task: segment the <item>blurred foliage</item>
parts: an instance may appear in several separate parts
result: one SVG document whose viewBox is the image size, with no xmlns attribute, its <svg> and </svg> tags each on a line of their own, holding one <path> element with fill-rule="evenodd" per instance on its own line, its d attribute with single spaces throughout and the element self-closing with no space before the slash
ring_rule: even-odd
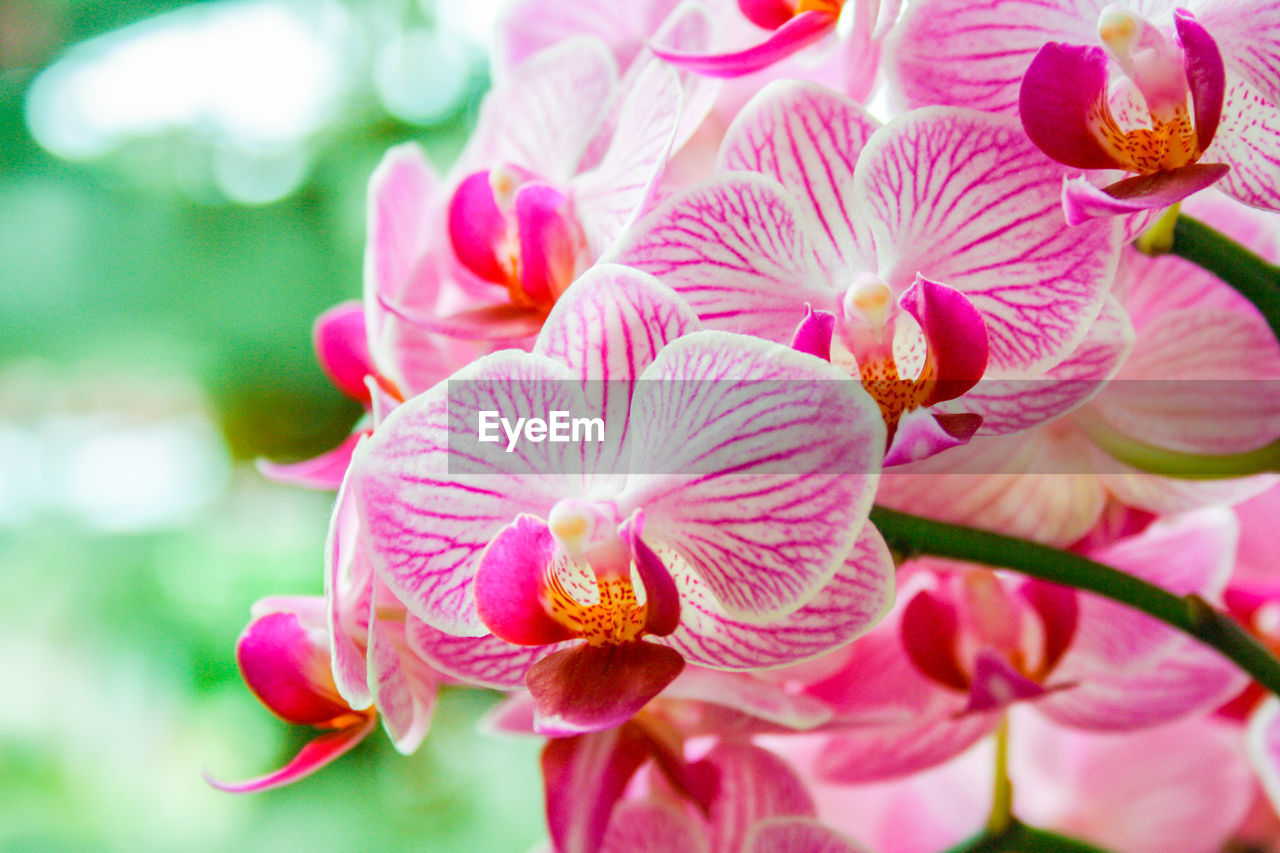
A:
<svg viewBox="0 0 1280 853">
<path fill-rule="evenodd" d="M 446 689 L 425 746 L 412 758 L 396 754 L 381 731 L 332 767 L 289 789 L 242 798 L 216 792 L 199 778 L 202 767 L 226 779 L 255 775 L 282 764 L 311 735 L 274 720 L 242 686 L 234 662 L 234 644 L 253 600 L 268 594 L 322 594 L 322 545 L 333 496 L 270 485 L 242 463 L 195 517 L 157 529 L 111 534 L 54 510 L 0 526 L 0 668 L 11 698 L 0 705 L 0 849 L 7 851 L 173 851 L 526 850 L 541 835 L 537 743 L 496 741 L 474 733 L 475 721 L 496 697 L 481 691 Z M 321 375 L 311 350 L 310 325 L 319 311 L 361 292 L 365 183 L 385 148 L 409 138 L 424 142 L 437 163 L 446 164 L 463 142 L 485 82 L 480 62 L 464 105 L 445 124 L 424 129 L 396 120 L 363 88 L 311 144 L 312 167 L 302 188 L 280 201 L 254 208 L 190 190 L 193 140 L 175 137 L 138 141 L 101 160 L 66 163 L 41 150 L 24 127 L 24 93 L 39 68 L 73 43 L 183 4 L 158 0 L 11 0 L 0 7 L 0 378 L 34 372 L 39 391 L 0 399 L 0 439 L 7 423 L 38 430 L 50 400 L 91 399 L 94 405 L 132 405 L 117 388 L 179 379 L 200 388 L 234 458 L 302 458 L 336 444 L 361 413 Z"/>
</svg>

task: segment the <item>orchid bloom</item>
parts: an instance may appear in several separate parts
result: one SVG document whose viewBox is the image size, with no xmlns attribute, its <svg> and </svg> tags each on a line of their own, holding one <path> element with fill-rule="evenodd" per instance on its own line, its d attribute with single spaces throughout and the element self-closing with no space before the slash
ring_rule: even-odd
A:
<svg viewBox="0 0 1280 853">
<path fill-rule="evenodd" d="M 855 646 L 844 670 L 809 686 L 806 693 L 829 702 L 837 714 L 827 727 L 836 732 L 826 743 L 818 760 L 819 773 L 833 781 L 854 782 L 896 777 L 945 761 L 990 732 L 1008 707 L 1024 703 L 1062 724 L 1086 730 L 1119 732 L 1155 726 L 1215 708 L 1241 690 L 1247 678 L 1214 651 L 1143 614 L 1098 597 L 1038 581 L 1016 581 L 988 569 L 924 560 L 909 564 L 901 585 L 901 606 Z M 1237 527 L 1228 509 L 1212 508 L 1157 522 L 1140 533 L 1090 550 L 1088 556 L 1175 591 L 1218 599 L 1230 573 Z"/>
<path fill-rule="evenodd" d="M 1088 233 L 1063 234 L 1057 207 L 1062 170 L 1025 141 L 1015 122 L 957 109 L 920 110 L 881 127 L 857 105 L 818 86 L 790 81 L 770 84 L 744 109 L 724 137 L 718 175 L 665 201 L 626 236 L 611 259 L 648 271 L 678 291 L 708 325 L 780 341 L 790 340 L 810 307 L 834 318 L 831 361 L 859 378 L 880 404 L 891 439 L 885 464 L 911 461 L 967 441 L 981 422 L 984 434 L 1003 434 L 1054 417 L 1094 390 L 1077 382 L 1075 397 L 1052 383 L 1017 382 L 1001 387 L 990 380 L 1044 378 L 1079 344 L 1101 310 L 1114 270 L 1118 237 L 1110 227 L 1092 226 Z M 962 396 L 981 380 L 995 391 L 977 400 Z"/>
<path fill-rule="evenodd" d="M 334 761 L 361 742 L 375 727 L 378 716 L 374 710 L 355 710 L 339 695 L 330 668 L 329 641 L 323 619 L 323 601 L 311 598 L 266 599 L 255 604 L 252 620 L 237 642 L 237 659 L 245 682 L 262 703 L 285 722 L 316 727 L 326 731 L 304 746 L 297 756 L 277 771 L 241 782 L 227 783 L 206 777 L 216 788 L 233 793 L 257 792 L 291 784 Z"/>
<path fill-rule="evenodd" d="M 873 53 L 871 66 L 874 70 L 874 57 L 878 55 L 878 43 L 894 24 L 901 4 L 895 0 L 885 3 L 877 0 L 738 0 L 738 7 L 742 15 L 755 26 L 772 32 L 765 40 L 748 48 L 726 53 L 694 53 L 672 48 L 660 43 L 652 48 L 655 54 L 680 68 L 711 77 L 732 78 L 762 70 L 836 33 L 842 15 L 852 15 L 851 32 L 845 37 L 851 48 Z"/>
<path fill-rule="evenodd" d="M 824 361 L 758 339 L 701 330 L 685 303 L 648 275 L 606 264 L 585 275 L 555 307 L 531 353 L 505 352 L 489 356 L 397 409 L 355 455 L 350 482 L 375 573 L 410 610 L 410 645 L 436 668 L 475 683 L 529 687 L 539 705 L 542 732 L 564 734 L 606 728 L 623 722 L 668 684 L 688 661 L 732 670 L 774 666 L 810 657 L 846 643 L 879 619 L 890 599 L 892 563 L 881 539 L 866 522 L 885 434 L 873 401 Z M 606 441 L 590 444 L 522 443 L 519 453 L 477 443 L 477 415 L 487 409 L 513 421 L 558 410 L 603 415 Z"/>
<path fill-rule="evenodd" d="M 1082 170 L 1123 170 L 1134 176 L 1100 189 L 1078 177 L 1064 185 L 1063 205 L 1070 221 L 1162 207 L 1210 184 L 1251 206 L 1280 210 L 1280 92 L 1274 72 L 1280 53 L 1274 4 L 1263 0 L 1189 0 L 1183 4 L 1160 0 L 1122 5 L 1102 2 L 1015 0 L 993 5 L 957 0 L 922 0 L 911 4 L 886 49 L 888 76 L 899 99 L 909 107 L 951 103 L 1015 115 L 1020 109 L 1028 133 L 1052 157 Z"/>
</svg>

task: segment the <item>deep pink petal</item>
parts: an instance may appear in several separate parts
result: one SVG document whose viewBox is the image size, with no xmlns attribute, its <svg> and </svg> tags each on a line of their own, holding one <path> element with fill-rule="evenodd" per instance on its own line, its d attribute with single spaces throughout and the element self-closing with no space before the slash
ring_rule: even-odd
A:
<svg viewBox="0 0 1280 853">
<path fill-rule="evenodd" d="M 1199 147 L 1203 150 L 1209 147 L 1219 123 L 1224 102 L 1226 77 L 1222 56 L 1214 39 L 1190 13 L 1183 9 L 1177 9 L 1174 14 L 1176 32 L 1184 54 L 1187 81 L 1191 89 L 1195 126 Z"/>
<path fill-rule="evenodd" d="M 623 725 L 617 728 L 550 740 L 542 752 L 541 767 L 544 779 L 547 825 L 557 853 L 597 853 L 605 836 L 612 812 L 635 772 L 649 758 L 651 751 L 648 739 L 637 725 Z"/>
<path fill-rule="evenodd" d="M 1102 146 L 1094 132 L 1107 99 L 1108 61 L 1106 53 L 1099 47 L 1049 43 L 1042 48 L 1032 61 L 1022 81 L 1020 93 L 1020 116 L 1028 137 L 1050 158 L 1069 166 L 1084 169 L 1122 168 L 1113 155 Z"/>
<path fill-rule="evenodd" d="M 796 817 L 777 817 L 758 822 L 751 829 L 745 841 L 743 853 L 776 853 L 781 850 L 790 853 L 865 853 L 865 849 L 848 838 L 816 820 Z"/>
<path fill-rule="evenodd" d="M 883 462 L 885 468 L 922 460 L 948 449 L 966 444 L 980 430 L 983 420 L 981 415 L 974 413 L 943 414 L 923 409 L 917 409 L 905 414 L 900 420 Z"/>
<path fill-rule="evenodd" d="M 536 304 L 551 304 L 574 278 L 579 254 L 577 226 L 571 218 L 566 195 L 548 184 L 527 183 L 516 192 L 514 204 L 519 236 L 519 277 L 521 288 Z"/>
<path fill-rule="evenodd" d="M 300 622 L 296 614 L 289 612 L 273 612 L 252 620 L 237 642 L 236 655 L 245 683 L 264 705 L 282 719 L 295 724 L 322 725 L 351 713 L 351 709 L 336 695 L 329 672 L 327 639 L 322 632 L 308 631 Z"/>
<path fill-rule="evenodd" d="M 635 569 L 645 591 L 646 607 L 645 632 L 659 636 L 670 635 L 680 623 L 681 605 L 679 593 L 675 580 L 658 555 L 641 538 L 643 527 L 643 512 L 637 512 L 623 522 L 618 531 L 630 548 Z"/>
<path fill-rule="evenodd" d="M 324 734 L 307 743 L 283 768 L 265 775 L 234 783 L 221 782 L 205 774 L 205 780 L 215 788 L 230 793 L 252 793 L 269 790 L 291 784 L 315 772 L 340 757 L 361 742 L 376 727 L 377 715 L 369 715 L 360 725 Z"/>
<path fill-rule="evenodd" d="M 792 198 L 774 181 L 743 172 L 715 177 L 669 199 L 630 230 L 610 259 L 652 274 L 679 293 L 709 327 L 753 334 L 780 342 L 789 341 L 807 303 L 820 307 L 833 307 L 838 291 L 819 261 L 809 237 L 815 226 Z"/>
<path fill-rule="evenodd" d="M 956 609 L 952 604 L 926 590 L 922 590 L 911 599 L 902 613 L 901 638 L 904 651 L 915 667 L 923 674 L 941 684 L 962 692 L 969 690 L 970 677 L 960 664 L 958 654 L 959 624 Z"/>
<path fill-rule="evenodd" d="M 752 825 L 761 820 L 778 816 L 814 817 L 817 813 L 812 798 L 803 782 L 786 762 L 772 752 L 747 742 L 724 740 L 707 754 L 706 761 L 719 772 L 719 784 L 709 817 L 714 850 L 741 850 Z"/>
<path fill-rule="evenodd" d="M 1029 579 L 1018 588 L 1018 593 L 1035 611 L 1039 617 L 1043 632 L 1043 652 L 1039 667 L 1043 671 L 1050 671 L 1067 651 L 1075 635 L 1079 621 L 1079 603 L 1077 594 L 1073 589 L 1037 579 Z"/>
<path fill-rule="evenodd" d="M 920 274 L 964 293 L 986 322 L 991 371 L 1042 371 L 1060 362 L 1085 336 L 1100 311 L 1114 275 L 1119 245 L 1111 223 L 1096 223 L 1083 232 L 1062 228 L 1061 197 L 1063 168 L 1049 160 L 1027 140 L 1016 120 L 959 109 L 938 107 L 906 113 L 877 133 L 860 155 L 856 177 L 859 198 L 865 199 L 881 265 L 880 276 L 897 292 L 903 292 Z"/>
<path fill-rule="evenodd" d="M 626 722 L 675 678 L 684 667 L 683 657 L 671 649 L 643 641 L 597 646 L 582 644 L 556 652 L 538 661 L 529 668 L 525 680 L 538 709 L 537 730 L 542 733 L 555 736 L 600 731 Z"/>
<path fill-rule="evenodd" d="M 574 632 L 553 618 L 544 605 L 547 571 L 554 558 L 556 544 L 545 521 L 529 515 L 521 515 L 495 536 L 483 553 L 475 578 L 476 609 L 481 619 L 494 634 L 508 642 L 524 645 L 542 645 L 574 639 Z"/>
<path fill-rule="evenodd" d="M 864 525 L 852 553 L 833 577 L 809 602 L 784 620 L 774 624 L 756 625 L 727 617 L 706 586 L 688 570 L 678 574 L 685 610 L 679 627 L 666 641 L 690 662 L 720 669 L 749 670 L 797 663 L 841 647 L 871 629 L 887 611 L 893 601 L 894 569 L 893 559 L 874 525 Z"/>
<path fill-rule="evenodd" d="M 929 352 L 936 369 L 936 386 L 921 405 L 926 407 L 961 396 L 975 385 L 985 373 L 988 360 L 988 336 L 982 316 L 964 294 L 946 285 L 917 274 L 915 281 L 899 298 L 899 305 L 918 322 L 928 343 Z"/>
<path fill-rule="evenodd" d="M 854 189 L 854 168 L 861 150 L 880 124 L 855 102 L 819 85 L 793 80 L 771 82 L 743 108 L 725 133 L 717 163 L 720 170 L 749 171 L 772 177 L 785 187 L 818 227 L 814 239 L 825 248 L 830 248 L 846 269 L 869 269 L 874 267 L 874 245 Z"/>
<path fill-rule="evenodd" d="M 836 319 L 833 313 L 826 311 L 814 311 L 806 304 L 806 312 L 796 329 L 790 344 L 791 348 L 817 357 L 830 362 L 830 348 Z"/>
<path fill-rule="evenodd" d="M 705 830 L 691 815 L 658 801 L 625 802 L 614 811 L 600 849 L 602 853 L 712 853 Z"/>
<path fill-rule="evenodd" d="M 366 432 L 362 430 L 347 437 L 338 447 L 310 459 L 295 463 L 278 463 L 263 459 L 257 460 L 256 467 L 262 475 L 274 481 L 304 487 L 325 490 L 337 490 L 349 466 L 352 454 Z"/>
<path fill-rule="evenodd" d="M 789 348 L 742 336 L 706 331 L 688 335 L 667 346 L 647 372 L 640 387 L 633 411 L 637 439 L 633 447 L 632 472 L 654 475 L 635 478 L 618 500 L 621 509 L 643 507 L 647 517 L 646 541 L 671 547 L 686 560 L 731 618 L 760 623 L 800 608 L 831 578 L 852 547 L 874 490 L 885 433 L 879 409 L 863 391 L 838 368 Z"/>
<path fill-rule="evenodd" d="M 786 0 L 737 0 L 737 4 L 743 15 L 754 24 L 765 29 L 775 29 L 786 23 L 794 14 L 794 5 Z"/>
<path fill-rule="evenodd" d="M 453 250 L 462 264 L 479 277 L 492 282 L 505 283 L 507 275 L 497 257 L 508 237 L 508 221 L 495 201 L 489 170 L 472 173 L 460 182 L 449 202 L 448 211 L 448 229 Z"/>
<path fill-rule="evenodd" d="M 370 405 L 369 394 L 364 382 L 365 376 L 375 372 L 368 347 L 363 306 L 360 301 L 349 301 L 340 304 L 321 314 L 314 323 L 312 333 L 313 343 L 321 368 L 339 390 L 366 406 Z"/>
<path fill-rule="evenodd" d="M 1039 698 L 1048 692 L 1045 687 L 1023 675 L 998 653 L 983 648 L 974 658 L 972 679 L 968 704 L 965 711 L 982 713 L 1002 710 L 1014 702 Z"/>
<path fill-rule="evenodd" d="M 1069 225 L 1079 225 L 1091 219 L 1127 214 L 1166 207 L 1216 183 L 1229 173 L 1231 167 L 1218 163 L 1194 163 L 1174 170 L 1127 178 L 1103 188 L 1094 187 L 1083 176 L 1064 180 L 1062 200 L 1064 214 Z"/>
<path fill-rule="evenodd" d="M 716 54 L 691 54 L 651 45 L 654 54 L 680 68 L 711 77 L 730 78 L 742 76 L 765 68 L 799 51 L 834 31 L 837 20 L 827 12 L 812 10 L 795 16 L 779 27 L 764 41 L 757 45 L 737 52 Z"/>
</svg>

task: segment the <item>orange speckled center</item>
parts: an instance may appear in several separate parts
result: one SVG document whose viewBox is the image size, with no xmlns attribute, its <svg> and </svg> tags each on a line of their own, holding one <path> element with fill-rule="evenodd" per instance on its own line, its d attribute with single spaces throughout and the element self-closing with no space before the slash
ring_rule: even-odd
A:
<svg viewBox="0 0 1280 853">
<path fill-rule="evenodd" d="M 545 591 L 544 607 L 554 619 L 594 646 L 624 643 L 638 639 L 643 633 L 647 606 L 639 604 L 630 580 L 622 577 L 596 578 L 599 601 L 591 604 L 582 604 L 565 588 L 557 574 L 550 571 Z"/>
</svg>

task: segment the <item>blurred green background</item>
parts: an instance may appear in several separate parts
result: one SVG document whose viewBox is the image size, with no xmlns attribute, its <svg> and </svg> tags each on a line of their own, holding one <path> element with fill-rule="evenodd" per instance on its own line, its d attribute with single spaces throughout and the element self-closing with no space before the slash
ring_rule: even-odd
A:
<svg viewBox="0 0 1280 853">
<path fill-rule="evenodd" d="M 289 789 L 237 798 L 206 787 L 200 770 L 233 780 L 280 766 L 311 734 L 273 719 L 241 685 L 233 646 L 253 600 L 268 594 L 322 594 L 321 553 L 332 495 L 267 484 L 251 466 L 256 456 L 298 460 L 338 443 L 361 413 L 327 384 L 310 351 L 310 323 L 321 310 L 360 293 L 365 183 L 385 148 L 406 139 L 420 139 L 443 169 L 461 146 L 487 84 L 485 36 L 497 3 L 224 0 L 195 4 L 156 0 L 0 0 L 0 685 L 0 851 L 528 850 L 542 836 L 536 743 L 482 738 L 473 725 L 495 697 L 478 691 L 446 690 L 426 745 L 413 757 L 398 756 L 380 731 L 337 764 Z"/>
</svg>

